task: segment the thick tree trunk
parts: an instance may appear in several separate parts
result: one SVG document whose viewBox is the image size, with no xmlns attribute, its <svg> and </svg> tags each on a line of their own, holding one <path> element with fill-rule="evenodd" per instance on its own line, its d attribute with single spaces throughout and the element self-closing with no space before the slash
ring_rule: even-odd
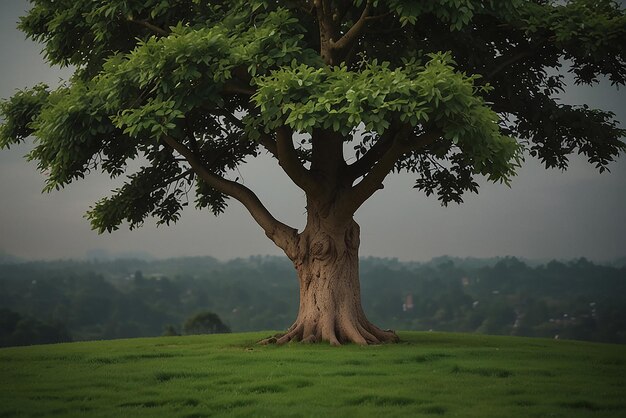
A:
<svg viewBox="0 0 626 418">
<path fill-rule="evenodd" d="M 300 303 L 297 319 L 285 334 L 263 340 L 262 343 L 275 343 L 282 344 L 290 341 L 315 342 L 324 341 L 334 345 L 350 342 L 363 345 L 398 341 L 397 335 L 391 330 L 382 330 L 370 323 L 364 314 L 361 303 L 358 267 L 359 225 L 352 219 L 343 225 L 330 223 L 318 216 L 312 216 L 309 212 L 309 223 L 299 238 L 298 251 L 293 261 L 297 271 L 300 284 Z"/>
</svg>

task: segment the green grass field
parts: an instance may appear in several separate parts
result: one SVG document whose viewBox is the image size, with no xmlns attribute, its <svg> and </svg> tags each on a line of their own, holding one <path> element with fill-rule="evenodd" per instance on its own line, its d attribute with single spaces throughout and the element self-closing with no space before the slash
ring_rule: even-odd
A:
<svg viewBox="0 0 626 418">
<path fill-rule="evenodd" d="M 347 346 L 336 348 L 325 345 L 256 346 L 255 342 L 269 333 L 230 334 L 215 336 L 171 337 L 78 343 L 0 349 L 0 417 L 86 416 L 93 417 L 193 417 L 220 416 L 249 417 L 378 417 L 382 416 L 405 417 L 626 417 L 626 346 L 521 338 L 457 334 L 403 332 L 401 344 L 369 347 Z"/>
</svg>

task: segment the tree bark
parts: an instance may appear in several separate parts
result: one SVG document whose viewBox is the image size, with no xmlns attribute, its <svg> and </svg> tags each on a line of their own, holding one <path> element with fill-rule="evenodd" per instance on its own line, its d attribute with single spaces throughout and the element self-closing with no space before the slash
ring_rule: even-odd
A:
<svg viewBox="0 0 626 418">
<path fill-rule="evenodd" d="M 358 266 L 359 226 L 353 219 L 339 223 L 328 217 L 323 217 L 318 213 L 312 213 L 309 207 L 308 223 L 304 231 L 300 234 L 297 253 L 292 260 L 296 268 L 300 284 L 300 301 L 297 319 L 285 334 L 269 338 L 260 342 L 283 344 L 291 341 L 314 342 L 328 342 L 332 345 L 354 343 L 362 345 L 398 342 L 398 336 L 392 330 L 382 330 L 368 321 L 362 308 L 361 301 Z"/>
</svg>

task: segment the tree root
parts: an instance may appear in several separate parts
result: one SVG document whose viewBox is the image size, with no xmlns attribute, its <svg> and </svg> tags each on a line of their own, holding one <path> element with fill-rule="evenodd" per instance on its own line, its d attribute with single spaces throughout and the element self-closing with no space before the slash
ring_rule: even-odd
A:
<svg viewBox="0 0 626 418">
<path fill-rule="evenodd" d="M 400 340 L 394 330 L 383 330 L 366 321 L 360 321 L 355 323 L 351 321 L 342 321 L 341 324 L 330 321 L 325 321 L 325 324 L 320 326 L 317 321 L 297 322 L 288 329 L 286 333 L 272 336 L 259 341 L 258 344 L 266 345 L 271 344 L 282 345 L 291 342 L 312 343 L 323 342 L 327 342 L 334 346 L 351 343 L 362 345 L 375 345 L 389 343 L 395 343 Z"/>
</svg>

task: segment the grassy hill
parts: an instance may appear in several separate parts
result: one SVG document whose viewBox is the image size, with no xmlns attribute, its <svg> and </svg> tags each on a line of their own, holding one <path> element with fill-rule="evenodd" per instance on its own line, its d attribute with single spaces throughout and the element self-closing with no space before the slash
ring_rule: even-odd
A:
<svg viewBox="0 0 626 418">
<path fill-rule="evenodd" d="M 151 338 L 0 349 L 0 417 L 86 416 L 93 417 L 194 417 L 221 416 L 246 417 L 256 416 L 299 417 L 437 417 L 626 417 L 626 353 L 623 346 L 568 341 L 458 334 L 403 332 L 401 344 L 369 347 L 349 346 L 334 348 L 324 345 L 257 346 L 254 342 L 268 333 L 231 334 L 208 336 Z"/>
</svg>

